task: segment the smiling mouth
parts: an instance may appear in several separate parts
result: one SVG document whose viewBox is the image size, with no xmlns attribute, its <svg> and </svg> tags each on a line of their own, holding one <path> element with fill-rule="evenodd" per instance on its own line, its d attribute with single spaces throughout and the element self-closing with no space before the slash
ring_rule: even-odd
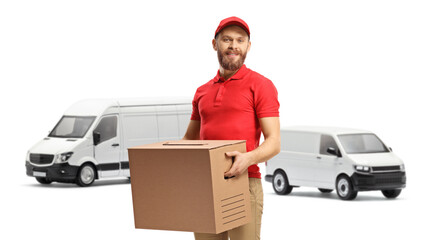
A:
<svg viewBox="0 0 436 240">
<path fill-rule="evenodd" d="M 227 56 L 231 58 L 234 58 L 240 55 L 236 53 L 226 53 L 226 57 Z"/>
</svg>

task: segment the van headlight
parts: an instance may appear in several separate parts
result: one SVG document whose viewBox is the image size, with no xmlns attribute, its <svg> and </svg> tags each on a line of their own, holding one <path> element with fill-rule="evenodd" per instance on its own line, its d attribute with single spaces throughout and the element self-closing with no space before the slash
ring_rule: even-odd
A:
<svg viewBox="0 0 436 240">
<path fill-rule="evenodd" d="M 405 171 L 405 166 L 406 165 L 402 164 L 400 166 L 400 171 Z"/>
<path fill-rule="evenodd" d="M 67 162 L 69 158 L 73 155 L 73 152 L 66 152 L 68 153 L 64 153 L 55 155 L 55 163 L 63 163 Z"/>
<path fill-rule="evenodd" d="M 368 172 L 370 171 L 370 167 L 369 166 L 357 165 L 355 167 L 356 171 L 363 172 Z"/>
</svg>

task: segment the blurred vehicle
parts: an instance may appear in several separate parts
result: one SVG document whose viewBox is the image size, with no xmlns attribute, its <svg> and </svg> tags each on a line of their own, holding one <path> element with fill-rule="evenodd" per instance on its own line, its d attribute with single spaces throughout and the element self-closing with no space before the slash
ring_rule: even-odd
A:
<svg viewBox="0 0 436 240">
<path fill-rule="evenodd" d="M 318 188 L 322 193 L 329 193 L 335 189 L 340 199 L 349 200 L 355 199 L 359 191 L 380 190 L 386 198 L 396 198 L 406 186 L 406 175 L 403 161 L 399 158 L 373 133 L 368 131 L 352 129 L 327 127 L 290 127 L 281 129 L 281 152 L 267 163 L 265 180 L 272 183 L 275 192 L 280 195 L 289 194 L 293 188 L 301 186 Z"/>
<path fill-rule="evenodd" d="M 68 109 L 47 137 L 36 144 L 28 151 L 25 164 L 27 175 L 35 178 L 40 184 L 49 184 L 54 181 L 60 182 L 75 183 L 81 186 L 89 186 L 97 179 L 119 177 L 130 177 L 127 148 L 139 145 L 152 143 L 165 140 L 177 140 L 182 138 L 189 122 L 192 107 L 190 99 L 89 99 L 77 102 Z"/>
</svg>

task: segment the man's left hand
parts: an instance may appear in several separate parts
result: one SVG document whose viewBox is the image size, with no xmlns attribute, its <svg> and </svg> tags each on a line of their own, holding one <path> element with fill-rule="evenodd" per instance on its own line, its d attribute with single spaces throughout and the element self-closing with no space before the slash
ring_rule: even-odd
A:
<svg viewBox="0 0 436 240">
<path fill-rule="evenodd" d="M 250 154 L 246 153 L 242 153 L 237 151 L 234 151 L 230 152 L 226 152 L 227 157 L 234 157 L 234 161 L 232 166 L 230 170 L 224 173 L 225 178 L 226 177 L 231 177 L 240 175 L 246 171 L 251 164 L 252 166 L 251 161 Z"/>
</svg>

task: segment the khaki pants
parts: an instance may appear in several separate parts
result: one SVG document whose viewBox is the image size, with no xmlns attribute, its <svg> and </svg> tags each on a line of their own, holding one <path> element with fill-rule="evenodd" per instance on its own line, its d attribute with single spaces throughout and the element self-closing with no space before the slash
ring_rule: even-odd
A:
<svg viewBox="0 0 436 240">
<path fill-rule="evenodd" d="M 198 233 L 194 233 L 195 239 L 198 240 L 229 240 L 229 236 L 231 240 L 260 240 L 261 220 L 263 212 L 263 191 L 262 186 L 261 179 L 255 178 L 249 178 L 249 186 L 251 206 L 252 215 L 252 219 L 250 223 L 228 231 L 218 234 Z"/>
</svg>

